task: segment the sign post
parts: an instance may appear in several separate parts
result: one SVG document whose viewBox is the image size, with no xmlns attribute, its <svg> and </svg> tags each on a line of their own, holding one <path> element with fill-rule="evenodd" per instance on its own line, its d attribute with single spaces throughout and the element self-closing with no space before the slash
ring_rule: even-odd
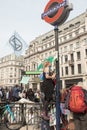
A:
<svg viewBox="0 0 87 130">
<path fill-rule="evenodd" d="M 49 1 L 46 6 L 44 12 L 43 14 L 42 12 L 41 18 L 47 22 L 48 23 L 54 26 L 55 38 L 55 48 L 57 56 L 56 63 L 56 130 L 60 130 L 60 77 L 59 62 L 59 51 L 58 36 L 58 26 L 59 26 L 65 22 L 68 17 L 70 12 L 72 9 L 72 4 L 69 3 L 68 0 L 49 0 Z"/>
<path fill-rule="evenodd" d="M 59 51 L 58 38 L 58 26 L 55 26 L 54 30 L 55 34 L 55 48 L 57 56 L 56 63 L 56 130 L 60 130 L 60 79 L 59 66 Z"/>
</svg>

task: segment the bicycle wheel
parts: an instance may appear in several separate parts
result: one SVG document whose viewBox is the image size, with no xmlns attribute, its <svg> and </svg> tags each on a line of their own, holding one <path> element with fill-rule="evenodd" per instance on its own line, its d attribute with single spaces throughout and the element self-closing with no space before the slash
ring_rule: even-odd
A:
<svg viewBox="0 0 87 130">
<path fill-rule="evenodd" d="M 33 117 L 29 120 L 28 125 L 28 130 L 41 130 L 41 120 L 42 120 L 40 116 L 35 116 L 37 117 Z"/>
<path fill-rule="evenodd" d="M 23 115 L 21 110 L 19 106 L 17 107 L 11 108 L 11 112 L 7 113 L 5 116 L 5 123 L 6 127 L 10 130 L 17 130 L 21 128 L 23 124 Z"/>
</svg>

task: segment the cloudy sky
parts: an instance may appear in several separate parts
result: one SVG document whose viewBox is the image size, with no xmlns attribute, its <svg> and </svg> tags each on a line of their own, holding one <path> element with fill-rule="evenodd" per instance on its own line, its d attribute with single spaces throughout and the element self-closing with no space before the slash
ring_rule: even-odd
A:
<svg viewBox="0 0 87 130">
<path fill-rule="evenodd" d="M 0 0 L 0 57 L 4 56 L 9 53 L 10 53 L 8 45 L 9 38 L 11 37 L 14 32 L 14 31 L 18 32 L 18 33 L 24 40 L 27 44 L 34 39 L 39 36 L 53 29 L 53 26 L 52 26 L 45 22 L 41 19 L 41 15 L 43 12 L 45 7 L 49 0 Z M 86 11 L 87 7 L 87 0 L 69 0 L 69 2 L 73 4 L 73 11 L 71 11 L 71 12 L 68 19 L 69 20 L 77 16 Z"/>
</svg>

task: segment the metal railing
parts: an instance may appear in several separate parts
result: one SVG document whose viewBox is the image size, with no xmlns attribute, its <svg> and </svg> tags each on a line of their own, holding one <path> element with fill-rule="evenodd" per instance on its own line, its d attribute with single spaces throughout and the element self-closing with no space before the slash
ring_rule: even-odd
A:
<svg viewBox="0 0 87 130">
<path fill-rule="evenodd" d="M 27 124 L 28 126 L 30 124 L 30 120 L 35 118 L 41 115 L 41 110 L 42 104 L 40 103 L 21 103 L 15 102 L 11 102 L 7 104 L 12 107 L 11 108 L 11 109 L 13 113 L 15 116 L 17 122 L 15 123 L 21 123 L 21 127 L 26 125 L 26 130 L 28 130 Z M 8 103 L 4 102 L 1 102 L 0 105 L 2 109 L 0 109 L 0 122 L 3 123 L 4 123 L 4 119 L 7 113 L 6 114 L 3 110 L 3 107 Z"/>
</svg>

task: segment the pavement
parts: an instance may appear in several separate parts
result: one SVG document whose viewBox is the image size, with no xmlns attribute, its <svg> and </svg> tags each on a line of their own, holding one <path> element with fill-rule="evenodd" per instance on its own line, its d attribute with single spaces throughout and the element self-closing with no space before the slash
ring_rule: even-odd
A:
<svg viewBox="0 0 87 130">
<path fill-rule="evenodd" d="M 4 124 L 0 124 L 0 130 L 8 130 Z"/>
<path fill-rule="evenodd" d="M 28 126 L 25 126 L 20 129 L 21 130 L 32 130 L 32 128 Z"/>
<path fill-rule="evenodd" d="M 0 125 L 0 130 L 10 130 L 7 128 L 5 128 L 7 127 L 3 124 Z M 21 130 L 32 130 L 32 128 L 28 126 L 29 127 L 25 126 L 20 129 Z"/>
<path fill-rule="evenodd" d="M 25 126 L 20 129 L 21 130 L 27 130 L 26 126 Z"/>
</svg>

